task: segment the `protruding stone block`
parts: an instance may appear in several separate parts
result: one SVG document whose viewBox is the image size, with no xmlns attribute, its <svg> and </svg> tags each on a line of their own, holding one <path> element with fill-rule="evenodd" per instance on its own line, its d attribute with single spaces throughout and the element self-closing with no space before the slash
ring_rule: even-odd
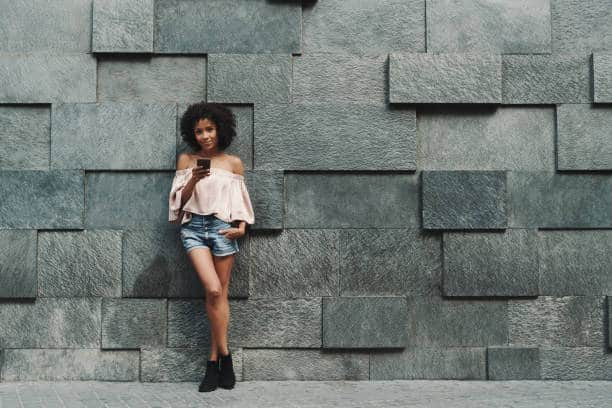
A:
<svg viewBox="0 0 612 408">
<path fill-rule="evenodd" d="M 37 294 L 37 230 L 0 230 L 0 298 L 35 298 Z"/>
<path fill-rule="evenodd" d="M 167 312 L 167 299 L 119 299 L 103 298 L 102 303 L 102 348 L 106 349 L 119 348 L 139 348 L 143 346 L 162 346 L 166 344 L 167 334 L 166 324 Z"/>
<path fill-rule="evenodd" d="M 245 171 L 245 180 L 255 215 L 255 223 L 249 227 L 255 230 L 279 230 L 283 228 L 284 223 L 283 219 L 284 213 L 284 173 L 281 171 L 256 170 L 258 171 Z"/>
<path fill-rule="evenodd" d="M 93 19 L 92 52 L 109 52 L 132 53 L 142 52 L 147 53 L 153 52 L 154 6 L 154 0 L 93 0 Z"/>
<path fill-rule="evenodd" d="M 579 0 L 551 0 L 552 36 L 553 53 L 578 53 L 589 54 L 595 51 L 612 51 L 612 26 L 610 22 L 612 18 L 612 8 L 609 0 L 591 0 L 587 2 Z"/>
<path fill-rule="evenodd" d="M 594 91 L 594 102 L 599 103 L 612 103 L 612 53 L 594 53 L 593 56 Z"/>
<path fill-rule="evenodd" d="M 599 347 L 553 347 L 541 348 L 541 380 L 584 381 L 601 380 L 608 381 L 612 380 L 612 354 Z"/>
<path fill-rule="evenodd" d="M 540 350 L 535 347 L 531 348 L 523 347 L 504 347 L 494 346 L 487 348 L 487 365 L 488 379 L 493 380 L 540 380 Z"/>
<path fill-rule="evenodd" d="M 16 106 L 0 105 L 0 144 L 0 170 L 49 170 L 50 143 L 50 106 L 22 105 Z"/>
</svg>

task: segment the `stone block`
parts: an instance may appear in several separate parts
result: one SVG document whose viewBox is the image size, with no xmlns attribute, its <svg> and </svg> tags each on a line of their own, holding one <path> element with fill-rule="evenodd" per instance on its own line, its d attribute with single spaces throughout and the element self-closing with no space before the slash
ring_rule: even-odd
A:
<svg viewBox="0 0 612 408">
<path fill-rule="evenodd" d="M 507 227 L 506 200 L 506 171 L 422 171 L 422 221 L 424 229 L 502 229 Z"/>
<path fill-rule="evenodd" d="M 84 231 L 40 231 L 38 237 L 39 270 L 38 289 L 38 297 L 120 297 L 122 269 L 121 265 L 122 253 L 122 231 L 86 230 Z"/>
<path fill-rule="evenodd" d="M 176 148 L 174 135 L 176 127 L 176 104 L 172 103 L 105 102 L 96 104 L 58 104 L 52 106 L 51 155 L 51 168 L 65 169 L 125 170 L 148 169 L 175 169 Z"/>
<path fill-rule="evenodd" d="M 539 380 L 541 368 L 540 357 L 540 350 L 536 347 L 529 348 L 527 347 L 487 347 L 487 371 L 489 380 Z"/>
<path fill-rule="evenodd" d="M 592 101 L 590 63 L 590 56 L 580 54 L 576 55 L 568 54 L 560 55 L 503 55 L 502 60 L 502 104 L 549 104 L 572 103 L 588 103 Z"/>
<path fill-rule="evenodd" d="M 513 296 L 537 296 L 539 292 L 539 278 L 538 237 L 535 230 L 519 229 L 508 229 L 503 232 L 444 232 L 443 237 L 443 259 L 444 271 L 442 292 L 444 296 L 474 296 L 478 297 Z"/>
<path fill-rule="evenodd" d="M 19 171 L 0 171 L 0 197 L 4 197 L 0 209 L 0 229 L 66 229 L 83 227 L 83 213 L 84 177 L 82 171 L 72 170 L 53 170 L 49 171 L 27 170 Z"/>
<path fill-rule="evenodd" d="M 38 275 L 37 272 L 37 231 L 33 230 L 0 230 L 0 298 L 35 298 L 37 294 Z"/>
<path fill-rule="evenodd" d="M 427 51 L 431 53 L 473 52 L 496 54 L 534 54 L 551 52 L 551 23 L 550 0 L 504 0 L 491 2 L 486 0 L 427 0 Z"/>
<path fill-rule="evenodd" d="M 420 196 L 419 176 L 414 174 L 372 174 L 330 173 L 324 174 L 286 173 L 286 228 L 407 228 L 420 226 L 419 208 Z"/>
<path fill-rule="evenodd" d="M 295 230 L 287 229 L 278 233 L 258 234 L 253 237 L 252 244 L 252 258 L 250 268 L 250 299 L 263 297 L 272 298 L 296 297 L 333 296 L 338 294 L 338 284 L 340 272 L 339 236 L 338 231 L 327 229 L 303 229 Z"/>
<path fill-rule="evenodd" d="M 62 102 L 75 103 L 96 102 L 96 58 L 90 54 L 58 54 L 36 53 L 26 54 L 0 53 L 0 82 L 0 103 L 13 103 L 17 104 L 36 103 L 57 103 Z M 19 24 L 24 23 L 20 19 Z"/>
<path fill-rule="evenodd" d="M 19 106 L 0 105 L 0 138 L 2 142 L 0 146 L 0 170 L 49 170 L 50 143 L 50 106 L 23 105 Z"/>
<path fill-rule="evenodd" d="M 243 349 L 243 368 L 245 381 L 304 381 L 313 380 L 318 381 L 355 380 L 368 380 L 369 372 L 369 357 L 367 353 L 334 352 L 333 353 L 322 350 L 290 349 L 250 349 Z"/>
<path fill-rule="evenodd" d="M 432 234 L 416 228 L 408 229 L 350 229 L 340 230 L 339 238 L 340 270 L 340 296 L 398 295 L 440 295 L 440 285 L 442 270 L 441 238 L 439 234 Z"/>
<path fill-rule="evenodd" d="M 288 54 L 207 54 L 207 101 L 229 103 L 260 103 L 264 102 L 281 103 L 290 103 L 291 97 L 292 56 Z"/>
<path fill-rule="evenodd" d="M 612 106 L 607 106 L 584 104 L 565 104 L 557 106 L 557 170 L 612 170 Z"/>
<path fill-rule="evenodd" d="M 262 0 L 208 0 L 204 8 L 201 3 L 188 0 L 159 0 L 155 2 L 154 52 L 159 53 L 232 53 L 251 54 L 274 53 L 300 53 L 302 10 L 300 2 L 285 2 Z"/>
<path fill-rule="evenodd" d="M 594 97 L 594 102 L 599 103 L 612 103 L 612 53 L 593 53 Z"/>
<path fill-rule="evenodd" d="M 405 297 L 322 297 L 322 334 L 323 348 L 401 348 L 407 346 L 407 303 Z"/>
<path fill-rule="evenodd" d="M 254 150 L 255 168 L 260 169 L 293 170 L 416 170 L 416 114 L 414 109 L 393 109 L 385 105 L 347 104 L 317 103 L 319 104 L 260 104 L 255 107 L 254 124 Z"/>
<path fill-rule="evenodd" d="M 541 361 L 542 371 L 541 380 L 584 381 L 602 380 L 607 381 L 612 380 L 612 354 L 607 352 L 600 347 L 559 347 L 541 348 Z"/>
<path fill-rule="evenodd" d="M 466 53 L 432 54 L 419 53 L 391 53 L 389 57 L 389 103 L 466 103 L 483 104 L 487 103 L 496 104 L 501 103 L 502 95 L 501 85 L 502 71 L 501 56 Z"/>
<path fill-rule="evenodd" d="M 611 0 L 591 0 L 587 2 L 579 0 L 553 0 L 551 4 L 552 34 L 553 53 L 583 53 L 588 54 L 592 52 L 605 50 L 612 51 L 612 6 Z"/>
<path fill-rule="evenodd" d="M 102 303 L 102 340 L 101 347 L 105 349 L 116 349 L 139 348 L 143 346 L 165 346 L 167 339 L 167 299 L 119 299 L 103 298 Z"/>
<path fill-rule="evenodd" d="M 99 52 L 136 53 L 140 52 L 147 53 L 153 52 L 154 4 L 154 0 L 94 0 L 93 11 L 92 52 Z"/>
<path fill-rule="evenodd" d="M 258 230 L 269 229 L 278 230 L 283 228 L 284 202 L 284 173 L 281 171 L 276 171 L 256 170 L 258 171 L 245 171 L 245 180 L 255 215 L 255 222 L 250 228 L 254 230 Z"/>
</svg>

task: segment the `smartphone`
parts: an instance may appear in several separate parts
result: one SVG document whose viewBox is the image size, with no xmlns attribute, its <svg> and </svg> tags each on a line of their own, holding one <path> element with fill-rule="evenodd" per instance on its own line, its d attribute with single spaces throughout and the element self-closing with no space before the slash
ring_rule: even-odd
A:
<svg viewBox="0 0 612 408">
<path fill-rule="evenodd" d="M 210 165 L 211 161 L 210 159 L 197 159 L 197 165 L 198 167 L 202 167 L 205 169 L 210 169 Z"/>
</svg>

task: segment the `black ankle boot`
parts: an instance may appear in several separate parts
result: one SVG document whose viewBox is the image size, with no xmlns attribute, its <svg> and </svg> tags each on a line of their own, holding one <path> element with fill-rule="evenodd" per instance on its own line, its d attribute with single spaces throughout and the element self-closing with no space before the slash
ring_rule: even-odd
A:
<svg viewBox="0 0 612 408">
<path fill-rule="evenodd" d="M 235 376 L 233 368 L 233 364 L 231 354 L 230 352 L 227 356 L 219 355 L 220 363 L 220 367 L 219 386 L 225 389 L 232 389 L 235 384 Z"/>
<path fill-rule="evenodd" d="M 207 360 L 207 363 L 205 375 L 202 381 L 199 386 L 199 392 L 207 392 L 215 390 L 217 388 L 219 381 L 219 364 L 217 360 Z"/>
</svg>

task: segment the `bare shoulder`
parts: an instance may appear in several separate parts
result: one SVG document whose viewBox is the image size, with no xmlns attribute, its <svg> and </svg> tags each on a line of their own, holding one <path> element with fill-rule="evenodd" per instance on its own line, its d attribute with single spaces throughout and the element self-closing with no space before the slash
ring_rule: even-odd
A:
<svg viewBox="0 0 612 408">
<path fill-rule="evenodd" d="M 240 175 L 244 175 L 244 169 L 242 161 L 239 156 L 233 155 L 229 155 L 230 157 L 230 161 L 232 164 L 233 172 Z"/>
<path fill-rule="evenodd" d="M 186 169 L 191 167 L 192 159 L 191 155 L 187 153 L 183 152 L 178 156 L 177 163 L 177 170 L 179 170 Z"/>
</svg>

